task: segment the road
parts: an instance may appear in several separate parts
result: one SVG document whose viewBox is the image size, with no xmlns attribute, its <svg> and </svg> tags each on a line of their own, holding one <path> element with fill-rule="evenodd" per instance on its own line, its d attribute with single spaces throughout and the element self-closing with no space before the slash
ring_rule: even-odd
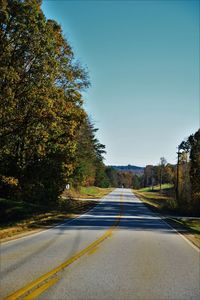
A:
<svg viewBox="0 0 200 300">
<path fill-rule="evenodd" d="M 1 299 L 36 299 L 99 300 L 127 300 L 131 299 L 140 300 L 159 300 L 200 299 L 200 257 L 198 249 L 193 246 L 136 198 L 129 189 L 117 189 L 108 195 L 94 208 L 75 220 L 66 222 L 48 230 L 29 236 L 1 244 Z"/>
</svg>

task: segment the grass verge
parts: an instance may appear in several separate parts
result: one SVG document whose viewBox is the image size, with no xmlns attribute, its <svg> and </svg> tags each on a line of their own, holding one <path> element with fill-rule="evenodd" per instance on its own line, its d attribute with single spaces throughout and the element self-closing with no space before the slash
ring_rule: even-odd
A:
<svg viewBox="0 0 200 300">
<path fill-rule="evenodd" d="M 66 197 L 65 192 L 63 197 L 60 202 L 60 208 L 57 210 L 48 210 L 44 211 L 44 208 L 35 205 L 4 199 L 0 199 L 0 206 L 4 208 L 4 212 L 7 214 L 0 220 L 0 242 L 10 240 L 14 238 L 19 237 L 35 232 L 43 230 L 55 225 L 60 222 L 67 219 L 71 219 L 76 217 L 82 214 L 90 209 L 95 206 L 98 202 L 91 199 L 92 198 L 101 198 L 112 191 L 112 189 L 107 189 L 93 188 L 93 186 L 91 190 L 90 188 L 83 189 L 84 193 L 80 192 L 78 194 L 80 199 L 74 199 L 70 196 L 71 197 Z M 80 198 L 89 198 L 84 200 Z"/>
<path fill-rule="evenodd" d="M 146 187 L 139 190 L 141 192 L 156 192 L 160 191 L 160 185 L 155 185 L 157 186 L 153 186 L 153 190 L 152 187 Z M 161 189 L 165 191 L 166 193 L 166 190 L 169 190 L 173 188 L 173 185 L 171 184 L 162 184 L 161 187 Z"/>
<path fill-rule="evenodd" d="M 200 219 L 193 217 L 195 218 L 185 216 L 181 217 L 174 199 L 173 196 L 169 196 L 171 193 L 167 190 L 171 189 L 168 185 L 165 190 L 164 186 L 161 193 L 157 187 L 152 191 L 150 188 L 146 188 L 138 190 L 133 190 L 134 194 L 148 206 L 152 211 L 162 214 L 167 222 L 178 231 L 188 238 L 195 245 L 200 248 Z M 169 214 L 173 216 L 168 217 Z"/>
<path fill-rule="evenodd" d="M 189 219 L 186 217 L 167 217 L 166 220 L 169 224 L 186 237 L 194 244 L 199 248 L 200 248 L 200 220 L 191 218 Z"/>
<path fill-rule="evenodd" d="M 177 210 L 177 206 L 173 196 L 173 193 L 170 187 L 168 187 L 165 189 L 163 188 L 161 192 L 156 186 L 153 191 L 149 188 L 146 188 L 138 190 L 133 190 L 134 193 L 144 202 L 151 208 L 164 213 L 168 213 L 171 212 L 175 213 Z"/>
<path fill-rule="evenodd" d="M 101 188 L 93 186 L 89 187 L 81 187 L 80 190 L 76 190 L 72 188 L 73 189 L 67 190 L 65 190 L 63 194 L 64 196 L 72 198 L 87 199 L 96 198 L 94 199 L 99 199 L 103 197 L 109 193 L 113 191 L 113 188 Z"/>
</svg>

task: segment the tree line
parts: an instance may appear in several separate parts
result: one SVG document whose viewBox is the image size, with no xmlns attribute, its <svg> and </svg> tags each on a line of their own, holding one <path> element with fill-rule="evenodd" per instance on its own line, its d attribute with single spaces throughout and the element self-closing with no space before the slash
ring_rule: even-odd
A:
<svg viewBox="0 0 200 300">
<path fill-rule="evenodd" d="M 100 143 L 96 136 L 97 129 L 91 121 L 83 107 L 83 91 L 88 88 L 90 84 L 87 72 L 76 59 L 69 43 L 64 36 L 61 27 L 56 21 L 46 19 L 41 9 L 41 0 L 5 0 L 0 2 L 0 143 L 0 197 L 17 199 L 51 205 L 55 205 L 58 198 L 68 183 L 77 188 L 83 185 L 88 185 L 136 188 L 159 185 L 162 190 L 162 183 L 171 183 L 175 188 L 177 205 L 188 210 L 200 210 L 200 130 L 181 143 L 178 148 L 178 161 L 177 165 L 168 164 L 163 157 L 157 166 L 146 166 L 142 176 L 131 172 L 121 171 L 105 166 L 103 159 L 105 152 L 105 146 Z"/>
<path fill-rule="evenodd" d="M 105 146 L 100 143 L 95 135 L 97 130 L 89 119 L 86 112 L 83 108 L 83 99 L 82 92 L 90 85 L 87 72 L 75 58 L 71 46 L 64 36 L 61 27 L 56 21 L 46 19 L 41 9 L 41 0 L 6 0 L 0 2 L 0 118 L 0 196 L 45 204 L 55 204 L 59 196 L 65 188 L 66 184 L 70 183 L 75 186 L 95 184 L 101 186 L 109 185 L 102 156 L 105 152 Z"/>
<path fill-rule="evenodd" d="M 176 173 L 176 185 L 175 183 L 176 191 L 176 196 L 177 202 L 180 207 L 185 208 L 190 211 L 194 211 L 200 213 L 200 128 L 196 133 L 191 135 L 178 146 L 178 159 Z"/>
<path fill-rule="evenodd" d="M 143 174 L 136 174 L 133 172 L 129 171 L 127 167 L 119 167 L 119 169 L 108 167 L 106 169 L 106 173 L 112 186 L 117 187 L 121 187 L 137 189 L 148 187 L 152 191 L 159 189 L 161 193 L 166 193 L 175 199 L 173 204 L 175 209 L 182 212 L 200 214 L 200 128 L 197 132 L 189 136 L 186 140 L 182 141 L 178 147 L 177 158 L 177 164 L 169 164 L 163 156 L 157 165 L 147 165 L 144 169 Z M 163 185 L 167 185 L 169 188 L 163 190 Z"/>
<path fill-rule="evenodd" d="M 175 165 L 167 163 L 166 159 L 162 157 L 158 165 L 154 166 L 150 165 L 145 167 L 144 172 L 143 178 L 141 178 L 141 184 L 145 187 L 151 187 L 152 191 L 155 185 L 159 185 L 162 192 L 162 184 L 168 183 L 172 185 L 172 190 L 176 203 L 177 209 L 183 211 L 183 212 L 200 213 L 200 128 L 197 132 L 189 136 L 186 140 L 182 141 L 178 147 L 177 158 L 177 163 Z"/>
</svg>

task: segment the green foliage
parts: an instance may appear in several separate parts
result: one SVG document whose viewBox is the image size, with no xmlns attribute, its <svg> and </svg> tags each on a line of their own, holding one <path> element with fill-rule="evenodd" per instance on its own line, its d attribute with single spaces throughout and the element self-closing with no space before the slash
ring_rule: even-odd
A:
<svg viewBox="0 0 200 300">
<path fill-rule="evenodd" d="M 178 174 L 177 194 L 178 194 L 179 205 L 182 210 L 193 213 L 200 213 L 200 128 L 196 133 L 190 136 L 187 140 L 182 142 L 178 147 L 179 151 L 179 155 Z"/>
<path fill-rule="evenodd" d="M 88 86 L 87 76 L 84 70 L 75 62 L 73 53 L 69 44 L 63 37 L 61 28 L 55 21 L 47 20 L 40 9 L 41 1 L 35 0 L 30 1 L 8 0 L 1 2 L 0 10 L 0 71 L 1 75 L 0 86 L 0 113 L 1 117 L 0 130 L 0 172 L 1 178 L 12 177 L 17 181 L 17 196 L 27 201 L 42 202 L 54 202 L 63 189 L 67 180 L 75 168 L 76 136 L 85 116 L 82 106 L 81 90 Z M 1 194 L 7 194 L 5 186 L 1 181 Z"/>
<path fill-rule="evenodd" d="M 179 156 L 178 175 L 178 183 L 177 200 L 179 207 L 183 210 L 194 210 L 192 209 L 191 192 L 191 187 L 190 172 L 190 168 L 191 164 L 189 161 L 188 153 L 184 150 L 181 154 L 179 151 Z"/>
<path fill-rule="evenodd" d="M 190 136 L 188 140 L 191 146 L 190 157 L 191 164 L 190 173 L 191 186 L 192 198 L 192 204 L 194 209 L 200 213 L 200 128 L 195 134 Z"/>
<path fill-rule="evenodd" d="M 160 190 L 160 185 L 156 186 L 154 190 L 150 188 L 146 187 L 134 192 L 137 195 L 145 202 L 152 207 L 164 212 L 173 212 L 177 211 L 177 204 L 173 196 L 171 193 L 173 186 L 172 186 L 168 184 L 163 184 L 162 187 L 162 193 Z"/>
<path fill-rule="evenodd" d="M 95 186 L 92 186 L 88 187 L 81 187 L 80 192 L 82 197 L 89 198 L 101 198 L 106 195 L 113 190 L 112 189 L 111 187 L 110 189 L 104 188 L 100 188 Z"/>
<path fill-rule="evenodd" d="M 91 186 L 95 185 L 101 187 L 108 187 L 109 183 L 105 171 L 105 167 L 103 163 L 103 155 L 105 152 L 105 146 L 100 143 L 96 137 L 95 134 L 97 130 L 94 126 L 87 117 L 84 122 L 80 128 L 77 139 L 76 162 L 75 161 L 76 166 L 75 170 L 72 176 L 72 182 L 74 186 Z"/>
<path fill-rule="evenodd" d="M 41 211 L 44 210 L 44 207 L 36 205 L 21 201 L 15 201 L 8 199 L 0 198 L 0 217 L 1 223 L 8 222 L 15 220 L 15 221 L 18 220 L 23 219 L 31 215 L 35 212 Z"/>
<path fill-rule="evenodd" d="M 143 192 L 147 191 L 145 192 L 153 192 L 154 191 L 156 192 L 160 190 L 160 186 L 158 185 L 157 185 L 153 187 L 153 191 L 152 190 L 152 188 L 150 187 L 141 188 L 139 191 Z M 162 190 L 166 190 L 165 191 L 169 189 L 172 189 L 173 187 L 173 185 L 171 184 L 162 184 Z"/>
<path fill-rule="evenodd" d="M 134 189 L 139 189 L 141 186 L 142 180 L 142 176 L 141 175 L 139 176 L 140 175 L 137 175 L 133 176 L 132 184 L 133 188 Z"/>
<path fill-rule="evenodd" d="M 130 188 L 132 187 L 133 177 L 134 176 L 132 172 L 118 172 L 118 185 L 119 187 Z"/>
<path fill-rule="evenodd" d="M 105 171 L 108 179 L 109 181 L 109 185 L 113 187 L 118 187 L 118 171 L 116 170 L 112 167 L 108 166 Z"/>
<path fill-rule="evenodd" d="M 144 176 L 135 174 L 131 171 L 121 171 L 125 169 L 123 166 L 118 167 L 121 169 L 117 169 L 111 166 L 107 167 L 106 166 L 106 171 L 107 177 L 109 181 L 109 185 L 113 187 L 121 187 L 138 189 L 141 188 L 141 187 L 143 183 L 143 177 Z"/>
<path fill-rule="evenodd" d="M 144 170 L 144 187 L 154 186 L 160 184 L 161 189 L 162 188 L 162 184 L 168 183 L 170 184 L 174 184 L 175 176 L 175 167 L 172 165 L 166 162 L 167 161 L 163 158 L 161 158 L 159 165 L 155 166 L 151 165 L 147 165 Z"/>
<path fill-rule="evenodd" d="M 106 168 L 102 161 L 97 161 L 96 166 L 97 167 L 96 172 L 95 181 L 95 185 L 102 188 L 106 188 L 110 186 L 109 180 L 106 173 Z"/>
</svg>

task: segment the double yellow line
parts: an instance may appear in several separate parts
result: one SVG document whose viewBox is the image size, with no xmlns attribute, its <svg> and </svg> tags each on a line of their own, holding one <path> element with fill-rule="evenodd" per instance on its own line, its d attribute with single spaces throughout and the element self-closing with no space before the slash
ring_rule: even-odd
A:
<svg viewBox="0 0 200 300">
<path fill-rule="evenodd" d="M 118 226 L 121 218 L 123 206 L 122 203 L 122 195 L 121 193 L 120 200 L 120 212 L 111 228 L 106 231 L 102 236 L 85 248 L 68 259 L 57 267 L 28 284 L 26 285 L 22 288 L 18 290 L 6 298 L 4 299 L 7 300 L 16 300 L 20 298 L 20 299 L 27 300 L 33 299 L 40 295 L 43 292 L 56 283 L 59 279 L 57 276 L 58 273 L 70 265 L 75 261 L 84 255 L 90 253 L 101 243 L 106 239 L 111 236 L 116 227 Z"/>
</svg>

